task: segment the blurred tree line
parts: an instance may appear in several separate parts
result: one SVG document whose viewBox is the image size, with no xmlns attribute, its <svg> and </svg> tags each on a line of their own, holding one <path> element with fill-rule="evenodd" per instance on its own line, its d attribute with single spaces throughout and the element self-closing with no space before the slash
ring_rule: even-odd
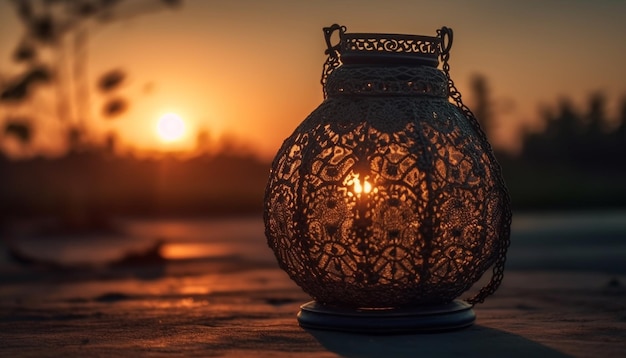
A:
<svg viewBox="0 0 626 358">
<path fill-rule="evenodd" d="M 607 112 L 607 98 L 602 92 L 595 92 L 590 95 L 584 108 L 579 110 L 570 99 L 564 98 L 554 107 L 544 107 L 541 111 L 539 119 L 543 125 L 543 130 L 539 131 L 524 130 L 521 134 L 521 151 L 516 154 L 496 149 L 496 154 L 502 166 L 504 175 L 511 194 L 514 208 L 519 209 L 566 209 L 626 207 L 626 131 L 626 97 L 621 99 L 618 113 L 610 117 Z M 498 110 L 490 96 L 487 80 L 483 76 L 477 75 L 471 80 L 471 91 L 470 95 L 473 100 L 473 109 L 488 137 L 493 136 Z"/>
<path fill-rule="evenodd" d="M 545 123 L 545 130 L 540 133 L 529 133 L 524 136 L 524 146 L 520 158 L 540 165 L 561 165 L 586 171 L 593 171 L 599 174 L 606 172 L 624 173 L 626 169 L 625 161 L 626 149 L 626 99 L 621 100 L 621 108 L 619 117 L 613 119 L 608 117 L 606 111 L 606 97 L 600 93 L 595 93 L 590 96 L 586 110 L 580 111 L 575 108 L 571 101 L 565 99 L 561 101 L 556 109 L 545 109 L 542 117 Z"/>
</svg>

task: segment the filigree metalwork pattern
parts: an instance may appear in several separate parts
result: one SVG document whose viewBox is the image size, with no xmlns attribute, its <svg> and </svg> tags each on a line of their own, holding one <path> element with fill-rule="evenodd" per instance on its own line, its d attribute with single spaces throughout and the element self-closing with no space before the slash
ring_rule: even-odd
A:
<svg viewBox="0 0 626 358">
<path fill-rule="evenodd" d="M 439 50 L 438 37 L 433 37 L 413 35 L 398 35 L 376 34 L 360 34 L 345 34 L 342 39 L 340 50 L 341 54 L 347 54 L 351 52 L 372 52 L 379 53 L 383 52 L 392 53 L 404 53 L 431 54 L 436 58 Z"/>
<path fill-rule="evenodd" d="M 342 66 L 331 72 L 326 80 L 325 91 L 327 95 L 394 95 L 421 94 L 442 97 L 447 95 L 447 79 L 444 73 L 435 68 L 424 66 L 393 66 L 389 67 L 359 66 L 348 67 Z M 437 81 L 432 80 L 437 77 Z"/>
<path fill-rule="evenodd" d="M 266 192 L 264 217 L 268 244 L 276 254 L 279 264 L 302 289 L 321 304 L 366 308 L 386 308 L 422 304 L 435 304 L 451 301 L 467 290 L 493 265 L 500 260 L 508 245 L 510 214 L 508 196 L 492 152 L 480 129 L 456 106 L 448 101 L 449 76 L 435 68 L 392 66 L 334 66 L 326 78 L 325 92 L 329 95 L 320 106 L 308 116 L 283 144 L 274 160 Z M 428 91 L 414 91 L 413 82 L 427 85 Z M 373 88 L 364 88 L 368 83 L 374 84 Z"/>
</svg>

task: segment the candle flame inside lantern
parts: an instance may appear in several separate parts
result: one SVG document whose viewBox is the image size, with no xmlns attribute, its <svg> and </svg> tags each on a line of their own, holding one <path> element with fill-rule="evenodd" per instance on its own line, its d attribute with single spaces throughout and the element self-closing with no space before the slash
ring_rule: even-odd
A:
<svg viewBox="0 0 626 358">
<path fill-rule="evenodd" d="M 352 192 L 348 192 L 349 197 L 355 194 L 359 197 L 363 194 L 368 194 L 373 191 L 375 193 L 377 190 L 373 188 L 371 183 L 368 181 L 369 177 L 367 176 L 362 180 L 359 179 L 359 174 L 353 174 L 344 180 L 344 185 L 348 187 L 352 187 Z"/>
<path fill-rule="evenodd" d="M 363 181 L 363 185 L 361 185 L 360 181 L 356 180 L 354 184 L 354 192 L 357 194 L 365 193 L 366 194 L 370 193 L 372 188 L 370 183 L 366 180 Z"/>
</svg>

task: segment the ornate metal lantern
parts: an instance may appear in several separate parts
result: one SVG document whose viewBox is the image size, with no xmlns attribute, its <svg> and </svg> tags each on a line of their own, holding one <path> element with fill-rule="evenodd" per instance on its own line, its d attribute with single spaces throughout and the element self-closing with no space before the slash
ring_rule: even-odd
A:
<svg viewBox="0 0 626 358">
<path fill-rule="evenodd" d="M 268 242 L 281 266 L 299 286 L 316 300 L 302 306 L 298 318 L 301 326 L 334 330 L 391 332 L 398 331 L 451 329 L 471 325 L 475 318 L 472 306 L 494 292 L 501 282 L 509 240 L 511 217 L 509 196 L 493 153 L 474 115 L 464 104 L 450 77 L 448 60 L 452 43 L 452 31 L 444 26 L 435 37 L 390 34 L 346 33 L 346 27 L 334 25 L 324 29 L 328 57 L 322 73 L 324 100 L 285 141 L 275 157 L 266 190 L 264 217 Z M 492 280 L 473 297 L 464 301 L 456 299 L 471 287 L 492 266 Z M 330 37 L 339 32 L 339 43 L 333 45 Z"/>
</svg>

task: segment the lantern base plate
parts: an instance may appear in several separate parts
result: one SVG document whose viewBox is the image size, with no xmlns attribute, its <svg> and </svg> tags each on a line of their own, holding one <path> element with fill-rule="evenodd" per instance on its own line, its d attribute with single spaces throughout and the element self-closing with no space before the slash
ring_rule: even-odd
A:
<svg viewBox="0 0 626 358">
<path fill-rule="evenodd" d="M 395 309 L 350 309 L 325 306 L 314 301 L 302 305 L 297 317 L 300 325 L 305 328 L 367 334 L 394 334 L 428 332 L 437 332 L 461 329 L 472 325 L 475 320 L 475 314 L 470 304 L 460 300 L 456 300 L 446 304 Z"/>
</svg>

